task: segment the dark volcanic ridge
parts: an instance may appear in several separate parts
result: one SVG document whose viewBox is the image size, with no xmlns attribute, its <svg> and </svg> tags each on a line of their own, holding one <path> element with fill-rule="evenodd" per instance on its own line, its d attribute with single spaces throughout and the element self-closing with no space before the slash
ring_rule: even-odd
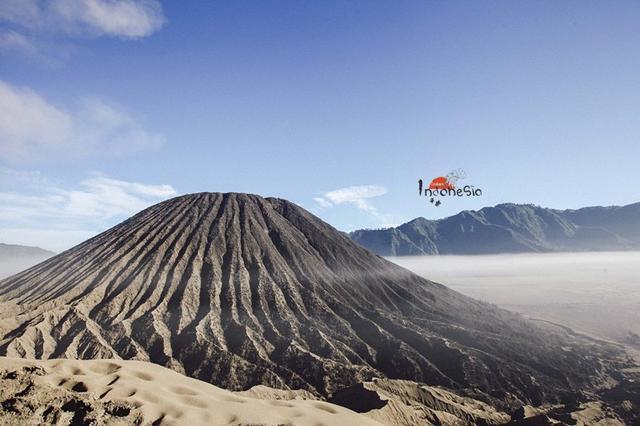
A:
<svg viewBox="0 0 640 426">
<path fill-rule="evenodd" d="M 640 250 L 640 203 L 625 206 L 597 207 L 588 207 L 576 210 L 558 210 L 526 204 L 513 204 L 509 203 L 483 208 L 477 211 L 465 211 L 443 219 L 431 220 L 421 217 L 394 228 L 374 230 L 358 230 L 349 234 L 352 239 L 372 251 L 383 256 L 394 256 L 440 254 L 482 254 L 573 251 Z"/>
<path fill-rule="evenodd" d="M 375 377 L 406 379 L 454 389 L 504 408 L 590 399 L 594 391 L 610 382 L 608 357 L 618 349 L 595 342 L 579 341 L 558 332 L 540 328 L 519 316 L 464 296 L 441 285 L 428 281 L 373 254 L 307 211 L 285 200 L 233 193 L 202 193 L 178 197 L 151 207 L 107 231 L 24 272 L 0 282 L 0 355 L 41 358 L 117 358 L 147 360 L 228 389 L 238 390 L 261 384 L 279 388 L 305 389 L 322 396 Z"/>
</svg>

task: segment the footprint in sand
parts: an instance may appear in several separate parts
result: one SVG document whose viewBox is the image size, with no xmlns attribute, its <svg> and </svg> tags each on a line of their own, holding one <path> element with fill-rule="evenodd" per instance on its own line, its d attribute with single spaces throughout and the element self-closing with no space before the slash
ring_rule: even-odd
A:
<svg viewBox="0 0 640 426">
<path fill-rule="evenodd" d="M 135 371 L 131 374 L 136 377 L 146 381 L 150 381 L 154 378 L 149 374 L 143 372 Z"/>
<path fill-rule="evenodd" d="M 72 381 L 65 381 L 61 386 L 65 388 L 71 390 L 75 392 L 87 392 L 88 390 L 87 385 L 86 387 L 85 383 L 71 380 Z"/>
<path fill-rule="evenodd" d="M 326 404 L 320 403 L 315 403 L 312 405 L 316 408 L 332 414 L 336 414 L 337 412 L 334 408 Z"/>
<path fill-rule="evenodd" d="M 121 369 L 120 365 L 110 362 L 100 362 L 98 363 L 93 363 L 89 368 L 89 370 L 95 373 L 100 374 L 109 375 L 114 373 Z"/>
<path fill-rule="evenodd" d="M 290 403 L 283 401 L 275 400 L 271 400 L 273 401 L 269 401 L 269 404 L 273 406 L 285 407 L 290 408 L 294 407 L 294 405 Z"/>
<path fill-rule="evenodd" d="M 194 407 L 203 408 L 207 408 L 207 404 L 197 399 L 192 396 L 182 396 L 180 399 L 186 404 Z"/>
<path fill-rule="evenodd" d="M 246 400 L 240 399 L 240 398 L 225 396 L 226 397 L 222 397 L 221 400 L 228 402 L 242 403 L 246 403 Z"/>
<path fill-rule="evenodd" d="M 107 386 L 110 386 L 116 383 L 120 378 L 120 376 L 116 374 L 107 384 Z"/>
<path fill-rule="evenodd" d="M 175 386 L 171 388 L 170 388 L 173 393 L 180 395 L 198 395 L 198 393 L 186 387 L 179 386 Z"/>
</svg>

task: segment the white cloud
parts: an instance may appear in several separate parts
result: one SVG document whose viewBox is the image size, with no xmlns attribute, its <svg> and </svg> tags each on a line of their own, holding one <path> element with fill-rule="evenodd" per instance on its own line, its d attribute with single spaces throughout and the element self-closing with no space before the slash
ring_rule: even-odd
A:
<svg viewBox="0 0 640 426">
<path fill-rule="evenodd" d="M 369 199 L 381 196 L 387 193 L 387 189 L 381 186 L 373 185 L 365 185 L 361 186 L 353 186 L 342 188 L 324 193 L 321 198 L 320 196 L 313 199 L 322 207 L 327 207 L 344 204 L 352 204 L 362 210 L 369 212 L 375 212 L 376 208 L 369 202 Z"/>
<path fill-rule="evenodd" d="M 102 219 L 108 219 L 120 216 L 128 216 L 147 207 L 153 203 L 176 195 L 176 191 L 169 185 L 149 185 L 112 179 L 104 176 L 99 175 L 80 182 L 83 189 L 68 191 L 63 213 L 73 217 L 94 217 Z"/>
<path fill-rule="evenodd" d="M 321 197 L 318 197 L 314 198 L 314 200 L 319 206 L 324 208 L 329 207 L 331 207 L 333 204 L 329 201 Z"/>
<path fill-rule="evenodd" d="M 40 6 L 38 0 L 3 0 L 0 4 L 0 19 L 32 27 L 36 25 L 40 14 Z"/>
<path fill-rule="evenodd" d="M 14 189 L 21 181 L 23 192 L 0 191 L 0 242 L 37 245 L 58 251 L 80 242 L 88 236 L 93 235 L 153 204 L 176 195 L 175 189 L 169 185 L 153 185 L 112 179 L 102 174 L 96 173 L 83 180 L 72 189 L 50 183 L 37 172 L 24 172 L 6 168 L 0 168 L 0 180 Z M 60 242 L 55 244 L 56 236 L 61 237 Z M 40 232 L 43 237 L 37 242 Z M 37 182 L 38 186 L 30 185 Z"/>
<path fill-rule="evenodd" d="M 7 50 L 16 50 L 24 52 L 29 54 L 34 55 L 38 54 L 38 50 L 31 40 L 25 36 L 14 31 L 11 30 L 0 33 L 0 49 Z"/>
<path fill-rule="evenodd" d="M 101 36 L 110 36 L 133 39 L 147 36 L 159 30 L 166 21 L 161 4 L 156 0 L 51 0 L 47 1 L 37 0 L 3 0 L 0 4 L 0 19 L 17 25 L 34 32 L 64 33 L 94 37 Z"/>
<path fill-rule="evenodd" d="M 377 185 L 362 185 L 360 186 L 350 186 L 326 192 L 320 196 L 313 198 L 319 210 L 342 205 L 351 205 L 356 207 L 365 213 L 373 226 L 380 227 L 386 227 L 395 226 L 402 221 L 399 216 L 382 213 L 372 204 L 371 199 L 385 195 L 388 191 L 385 187 Z M 360 229 L 366 226 L 362 224 L 351 226 L 354 229 Z M 320 214 L 320 210 L 315 213 Z"/>
<path fill-rule="evenodd" d="M 125 217 L 143 209 L 154 203 L 176 195 L 175 189 L 169 185 L 150 185 L 113 179 L 101 174 L 94 174 L 92 177 L 82 180 L 76 189 L 66 189 L 56 185 L 44 186 L 37 194 L 30 194 L 11 192 L 0 192 L 0 220 L 29 221 L 36 219 L 87 219 L 103 221 L 118 217 Z"/>
<path fill-rule="evenodd" d="M 69 58 L 75 49 L 73 45 L 58 38 L 49 39 L 32 34 L 26 34 L 10 29 L 8 30 L 0 30 L 0 53 L 19 53 L 36 62 L 43 65 L 47 65 L 47 68 L 57 68 Z M 2 22 L 0 19 L 0 26 Z"/>
<path fill-rule="evenodd" d="M 7 185 L 36 187 L 49 185 L 49 181 L 38 171 L 29 171 L 17 170 L 6 167 L 0 166 L 0 178 L 2 178 L 2 182 Z"/>
<path fill-rule="evenodd" d="M 128 113 L 122 107 L 98 98 L 85 98 L 71 108 L 60 107 L 49 102 L 31 89 L 18 87 L 0 81 L 0 151 L 2 160 L 14 162 L 29 161 L 56 158 L 76 158 L 98 154 L 120 155 L 138 151 L 142 149 L 158 147 L 164 142 L 163 136 L 146 130 Z"/>
</svg>

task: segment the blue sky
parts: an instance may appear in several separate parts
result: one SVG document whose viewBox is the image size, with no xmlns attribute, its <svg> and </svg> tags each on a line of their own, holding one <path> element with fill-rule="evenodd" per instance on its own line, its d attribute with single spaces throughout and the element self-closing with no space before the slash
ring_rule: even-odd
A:
<svg viewBox="0 0 640 426">
<path fill-rule="evenodd" d="M 435 218 L 502 202 L 524 202 L 559 208 L 638 202 L 640 106 L 640 4 L 636 2 L 554 1 L 346 2 L 284 1 L 184 2 L 80 0 L 0 0 L 0 241 L 64 249 L 114 224 L 143 207 L 176 194 L 204 191 L 239 191 L 286 198 L 302 205 L 341 230 L 395 225 L 418 216 Z M 463 182 L 483 189 L 483 197 L 447 200 L 437 208 L 417 196 L 417 178 L 430 179 L 460 167 L 468 174 Z"/>
</svg>

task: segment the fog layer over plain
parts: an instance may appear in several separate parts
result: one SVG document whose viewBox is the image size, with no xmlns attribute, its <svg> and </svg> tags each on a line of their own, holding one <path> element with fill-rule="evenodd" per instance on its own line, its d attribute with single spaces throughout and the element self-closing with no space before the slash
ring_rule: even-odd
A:
<svg viewBox="0 0 640 426">
<path fill-rule="evenodd" d="M 46 259 L 44 258 L 37 258 L 28 257 L 19 259 L 13 258 L 0 258 L 0 280 L 15 274 L 19 272 L 27 269 Z"/>
<path fill-rule="evenodd" d="M 640 252 L 589 252 L 583 253 L 512 254 L 503 255 L 390 257 L 388 259 L 418 274 L 448 286 L 467 295 L 520 312 L 529 316 L 559 323 L 592 335 L 640 346 L 640 340 L 629 332 L 640 334 Z"/>
</svg>

